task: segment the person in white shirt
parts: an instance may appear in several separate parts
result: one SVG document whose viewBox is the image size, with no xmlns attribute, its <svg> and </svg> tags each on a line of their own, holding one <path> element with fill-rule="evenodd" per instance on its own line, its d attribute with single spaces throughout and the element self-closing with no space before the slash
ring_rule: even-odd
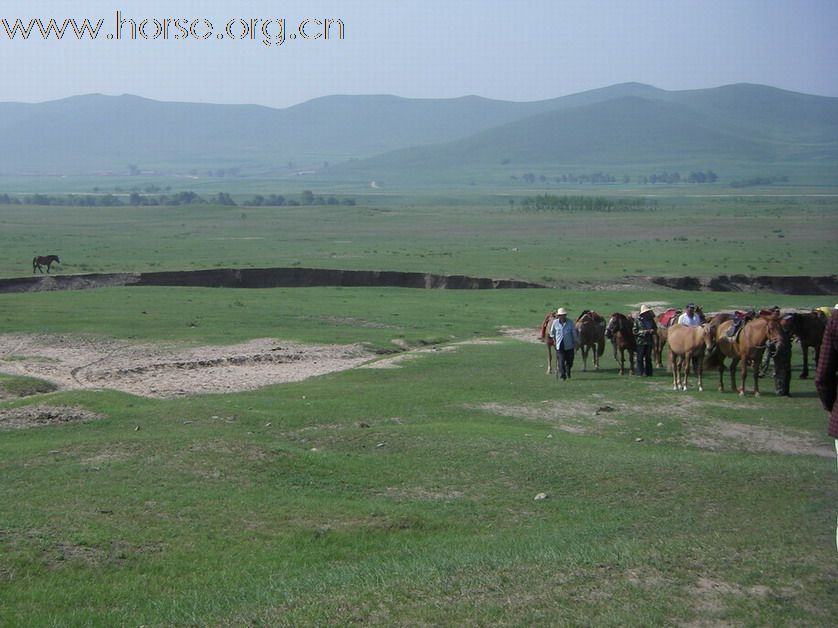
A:
<svg viewBox="0 0 838 628">
<path fill-rule="evenodd" d="M 567 319 L 567 312 L 565 308 L 561 307 L 556 311 L 557 318 L 553 321 L 549 334 L 554 340 L 558 365 L 557 376 L 558 374 L 562 380 L 571 379 L 571 371 L 574 360 L 574 353 L 580 341 L 578 332 L 573 322 Z"/>
<path fill-rule="evenodd" d="M 689 303 L 686 307 L 686 311 L 678 318 L 677 323 L 684 326 L 695 327 L 701 325 L 703 321 L 700 316 L 696 311 L 696 307 L 694 303 Z"/>
</svg>

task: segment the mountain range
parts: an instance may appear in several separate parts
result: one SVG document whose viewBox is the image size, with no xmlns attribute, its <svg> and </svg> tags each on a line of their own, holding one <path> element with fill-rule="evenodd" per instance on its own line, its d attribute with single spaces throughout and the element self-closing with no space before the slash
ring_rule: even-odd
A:
<svg viewBox="0 0 838 628">
<path fill-rule="evenodd" d="M 253 105 L 230 105 L 156 101 L 132 95 L 112 96 L 93 94 L 34 104 L 9 102 L 0 103 L 0 130 L 5 150 L 0 153 L 0 175 L 41 174 L 86 175 L 99 173 L 216 174 L 281 177 L 305 172 L 315 177 L 340 180 L 377 179 L 423 183 L 497 179 L 529 171 L 554 173 L 607 171 L 622 173 L 706 169 L 729 171 L 744 175 L 790 174 L 820 179 L 838 176 L 838 98 L 802 94 L 761 85 L 739 84 L 700 90 L 668 91 L 637 83 L 626 83 L 552 99 L 532 102 L 499 101 L 473 96 L 451 99 L 410 99 L 384 95 L 327 96 L 282 109 Z"/>
</svg>

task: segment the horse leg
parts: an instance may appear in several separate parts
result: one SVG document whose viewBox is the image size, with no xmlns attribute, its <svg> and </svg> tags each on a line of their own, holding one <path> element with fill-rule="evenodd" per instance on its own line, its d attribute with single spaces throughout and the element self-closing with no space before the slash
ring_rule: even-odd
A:
<svg viewBox="0 0 838 628">
<path fill-rule="evenodd" d="M 754 396 L 759 397 L 760 395 L 758 382 L 759 380 L 759 370 L 758 365 L 760 362 L 762 357 L 760 354 L 759 359 L 755 359 L 754 364 L 753 372 L 754 386 Z M 743 384 L 743 390 L 744 388 L 744 382 Z"/>
<path fill-rule="evenodd" d="M 698 390 L 699 392 L 703 391 L 703 356 L 699 356 L 696 360 L 696 372 L 698 383 Z"/>
<path fill-rule="evenodd" d="M 808 346 L 801 340 L 801 348 L 803 356 L 803 366 L 799 378 L 804 379 L 808 378 L 809 373 L 808 362 Z"/>
<path fill-rule="evenodd" d="M 587 371 L 586 365 L 587 367 L 587 360 L 588 348 L 586 345 L 582 345 L 581 350 L 582 357 L 583 361 L 583 372 Z"/>
<path fill-rule="evenodd" d="M 683 383 L 682 381 L 683 386 L 682 390 L 686 391 L 688 387 L 689 376 L 691 371 L 692 357 L 692 353 L 689 351 L 682 356 L 683 362 L 684 374 Z"/>
<path fill-rule="evenodd" d="M 547 369 L 546 374 L 552 373 L 553 369 L 553 353 L 549 344 L 545 343 L 547 348 Z"/>
<path fill-rule="evenodd" d="M 739 364 L 741 381 L 740 383 L 740 387 L 738 388 L 740 397 L 745 395 L 746 382 L 747 374 L 747 368 L 748 360 L 746 357 L 745 359 L 741 359 Z"/>
<path fill-rule="evenodd" d="M 678 358 L 670 349 L 669 356 L 669 366 L 672 370 L 672 390 L 678 390 L 681 383 L 679 380 L 678 362 Z"/>
</svg>

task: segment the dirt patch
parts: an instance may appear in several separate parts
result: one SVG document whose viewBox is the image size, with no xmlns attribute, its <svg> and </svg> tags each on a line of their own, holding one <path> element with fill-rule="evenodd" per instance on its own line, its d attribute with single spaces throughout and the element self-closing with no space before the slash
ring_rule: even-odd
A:
<svg viewBox="0 0 838 628">
<path fill-rule="evenodd" d="M 558 430 L 576 434 L 590 434 L 597 433 L 603 426 L 620 424 L 611 414 L 619 415 L 620 409 L 608 403 L 571 401 L 560 401 L 546 400 L 536 404 L 523 404 L 517 405 L 493 403 L 485 403 L 468 407 L 499 415 L 515 417 L 548 423 Z"/>
<path fill-rule="evenodd" d="M 693 426 L 687 438 L 688 443 L 701 448 L 717 451 L 733 450 L 757 453 L 776 453 L 788 455 L 807 455 L 830 458 L 835 456 L 833 447 L 823 444 L 808 434 L 753 425 L 719 421 L 715 421 L 709 424 Z"/>
<path fill-rule="evenodd" d="M 357 366 L 371 359 L 372 354 L 359 345 L 306 345 L 271 339 L 259 339 L 231 346 L 208 346 L 196 347 L 180 345 L 134 344 L 121 341 L 59 335 L 0 335 L 0 372 L 12 375 L 36 377 L 53 383 L 61 389 L 113 389 L 148 397 L 167 398 L 210 393 L 225 393 L 254 389 L 273 384 L 297 381 Z"/>
<path fill-rule="evenodd" d="M 606 430 L 619 430 L 629 423 L 627 417 L 639 415 L 647 418 L 660 417 L 661 421 L 678 420 L 685 426 L 685 434 L 666 440 L 674 444 L 685 444 L 713 451 L 736 451 L 790 455 L 801 455 L 834 458 L 834 448 L 817 437 L 807 433 L 793 430 L 719 420 L 712 417 L 713 409 L 749 408 L 747 404 L 740 402 L 714 401 L 702 402 L 683 396 L 679 401 L 665 407 L 652 404 L 634 403 L 630 405 L 609 400 L 592 401 L 546 400 L 539 403 L 515 404 L 485 403 L 468 407 L 496 414 L 544 423 L 560 431 L 577 434 L 599 434 Z"/>
<path fill-rule="evenodd" d="M 789 587 L 774 589 L 765 585 L 755 585 L 747 587 L 739 585 L 705 577 L 699 577 L 694 585 L 687 588 L 690 597 L 693 601 L 693 607 L 696 614 L 704 618 L 701 623 L 680 624 L 684 626 L 711 625 L 722 625 L 711 619 L 721 615 L 728 609 L 728 600 L 739 598 L 748 598 L 760 601 L 770 597 L 790 599 L 796 597 L 796 591 Z"/>
<path fill-rule="evenodd" d="M 4 431 L 60 424 L 89 422 L 102 417 L 81 407 L 64 406 L 36 405 L 19 408 L 4 410 L 0 410 L 0 431 Z"/>
</svg>

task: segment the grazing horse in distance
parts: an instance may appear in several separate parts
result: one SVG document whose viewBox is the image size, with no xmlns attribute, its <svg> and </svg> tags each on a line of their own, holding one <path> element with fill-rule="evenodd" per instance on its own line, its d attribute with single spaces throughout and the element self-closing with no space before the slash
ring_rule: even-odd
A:
<svg viewBox="0 0 838 628">
<path fill-rule="evenodd" d="M 814 363 L 817 364 L 819 357 L 822 340 L 826 326 L 825 318 L 817 311 L 805 313 L 794 313 L 792 316 L 792 333 L 799 341 L 803 356 L 803 365 L 799 378 L 805 379 L 809 376 L 808 359 L 808 351 L 811 346 L 814 350 Z"/>
<path fill-rule="evenodd" d="M 605 336 L 611 340 L 614 352 L 614 358 L 620 364 L 619 375 L 625 374 L 625 352 L 629 352 L 629 373 L 634 374 L 635 355 L 637 350 L 636 340 L 633 333 L 633 319 L 619 312 L 615 312 L 611 316 L 606 327 Z"/>
<path fill-rule="evenodd" d="M 605 320 L 597 312 L 589 310 L 584 310 L 580 316 L 576 320 L 575 325 L 581 339 L 580 346 L 583 362 L 583 371 L 586 371 L 587 355 L 591 350 L 595 370 L 599 370 L 600 362 L 600 358 L 604 352 L 605 342 Z"/>
<path fill-rule="evenodd" d="M 711 322 L 709 330 L 713 347 L 704 365 L 710 368 L 719 368 L 719 391 L 724 392 L 723 369 L 726 356 L 731 359 L 730 370 L 731 388 L 738 391 L 740 396 L 744 396 L 748 364 L 753 365 L 754 375 L 754 395 L 759 397 L 759 367 L 766 349 L 771 344 L 778 347 L 785 342 L 781 330 L 778 316 L 761 316 L 746 322 L 736 337 L 731 339 L 727 334 L 734 321 L 729 318 L 720 323 L 716 320 L 727 315 L 722 315 Z M 741 364 L 741 389 L 736 386 L 736 367 Z"/>
<path fill-rule="evenodd" d="M 43 272 L 42 266 L 46 266 L 47 272 L 49 274 L 52 263 L 60 263 L 60 258 L 56 255 L 49 255 L 47 256 L 37 256 L 33 258 L 33 273 L 37 271 Z"/>
<path fill-rule="evenodd" d="M 673 390 L 687 390 L 691 366 L 695 364 L 697 370 L 698 390 L 703 391 L 702 373 L 705 350 L 713 347 L 713 340 L 708 329 L 705 325 L 694 327 L 682 325 L 677 323 L 669 327 L 668 339 L 669 345 L 670 367 L 673 374 Z"/>
<path fill-rule="evenodd" d="M 548 357 L 547 360 L 547 369 L 546 373 L 549 374 L 553 372 L 554 341 L 553 337 L 548 334 L 553 321 L 556 317 L 555 311 L 550 311 L 545 317 L 540 327 L 539 338 L 546 344 Z"/>
</svg>

